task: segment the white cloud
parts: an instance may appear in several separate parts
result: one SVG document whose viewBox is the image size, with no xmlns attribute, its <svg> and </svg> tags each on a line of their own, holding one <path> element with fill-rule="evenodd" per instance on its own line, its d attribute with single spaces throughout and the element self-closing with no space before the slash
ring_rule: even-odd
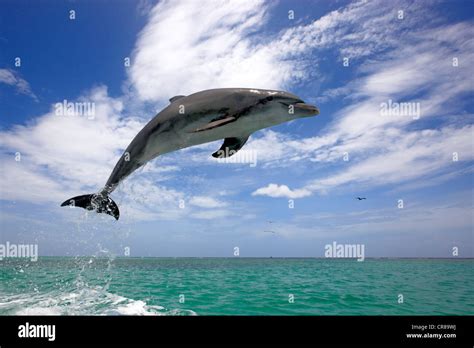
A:
<svg viewBox="0 0 474 348">
<path fill-rule="evenodd" d="M 243 86 L 272 88 L 279 86 L 284 78 L 282 70 L 287 73 L 291 72 L 289 63 L 277 68 L 274 54 L 251 39 L 248 34 L 259 30 L 265 22 L 265 11 L 268 5 L 260 1 L 206 1 L 202 2 L 190 1 L 161 1 L 152 11 L 149 22 L 140 34 L 135 48 L 130 78 L 140 97 L 144 100 L 163 100 L 178 94 L 187 94 L 210 88 Z"/>
<path fill-rule="evenodd" d="M 124 181 L 113 194 L 114 198 L 122 212 L 122 216 L 128 220 L 137 220 L 141 221 L 148 220 L 175 220 L 183 217 L 189 212 L 180 208 L 180 201 L 185 199 L 185 194 L 174 189 L 168 188 L 157 183 L 157 174 L 153 172 L 153 175 L 149 176 L 142 172 L 136 172 Z"/>
<path fill-rule="evenodd" d="M 226 203 L 218 200 L 211 197 L 205 196 L 192 196 L 189 202 L 190 204 L 198 207 L 207 208 L 220 208 L 226 206 Z"/>
<path fill-rule="evenodd" d="M 474 91 L 469 64 L 465 63 L 453 67 L 453 57 L 457 57 L 460 63 L 474 60 L 474 44 L 470 36 L 474 26 L 465 22 L 428 29 L 413 29 L 404 40 L 400 39 L 392 49 L 382 53 L 361 68 L 359 72 L 360 77 L 344 86 L 339 87 L 326 94 L 333 97 L 339 93 L 351 94 L 355 101 L 337 112 L 333 121 L 319 136 L 303 139 L 287 138 L 285 150 L 272 159 L 275 166 L 296 165 L 291 159 L 298 159 L 303 166 L 309 161 L 322 164 L 328 162 L 339 165 L 339 169 L 310 181 L 299 189 L 313 192 L 322 192 L 351 183 L 363 183 L 371 186 L 400 183 L 420 178 L 439 176 L 446 179 L 453 178 L 454 173 L 462 173 L 452 162 L 453 152 L 458 152 L 461 161 L 465 163 L 473 160 L 472 147 L 472 128 L 469 114 L 461 115 L 454 124 L 451 117 L 463 111 L 463 98 Z M 397 116 L 385 116 L 381 114 L 380 104 L 389 101 L 419 103 L 421 111 L 419 120 L 415 115 Z M 426 121 L 438 117 L 436 129 L 430 129 Z M 267 149 L 273 145 L 268 140 L 260 146 Z M 368 33 L 375 33 L 368 23 L 365 27 Z M 343 161 L 344 153 L 350 157 L 348 162 Z M 263 187 L 260 192 L 264 193 L 268 187 Z M 274 138 L 282 137 L 278 134 L 272 134 Z M 397 36 L 398 30 L 391 35 Z M 451 176 L 448 171 L 455 171 Z M 318 117 L 324 117 L 324 112 Z"/>
<path fill-rule="evenodd" d="M 279 89 L 306 79 L 313 77 L 318 59 L 301 56 L 315 48 L 330 48 L 336 44 L 354 50 L 358 49 L 358 56 L 366 55 L 380 46 L 387 46 L 395 39 L 388 34 L 393 28 L 410 25 L 409 19 L 401 23 L 386 21 L 384 29 L 373 19 L 379 19 L 378 15 L 388 16 L 384 7 L 376 4 L 360 2 L 330 13 L 308 25 L 292 26 L 274 35 L 264 34 L 267 14 L 273 4 L 262 0 L 252 1 L 174 1 L 162 1 L 155 6 L 150 14 L 148 23 L 140 34 L 134 51 L 130 73 L 130 82 L 140 98 L 147 101 L 162 101 L 179 94 L 188 94 L 209 88 L 238 87 L 272 88 Z M 363 34 L 353 34 L 364 28 Z M 361 52 L 368 47 L 370 52 Z"/>
<path fill-rule="evenodd" d="M 37 96 L 33 93 L 29 84 L 27 81 L 18 76 L 18 73 L 9 69 L 0 69 L 0 82 L 14 87 L 17 91 L 19 93 L 29 96 L 36 101 L 38 100 Z"/>
<path fill-rule="evenodd" d="M 452 128 L 444 128 L 440 130 L 426 130 L 410 133 L 399 139 L 400 143 L 389 152 L 374 156 L 351 166 L 345 170 L 325 178 L 316 180 L 306 187 L 312 191 L 326 190 L 330 188 L 350 183 L 363 183 L 370 186 L 399 183 L 420 177 L 429 177 L 443 169 L 457 171 L 456 162 L 453 162 L 453 152 L 463 153 L 463 161 L 474 161 L 471 144 L 473 126 L 466 126 L 460 129 Z"/>
<path fill-rule="evenodd" d="M 288 186 L 284 185 L 270 184 L 266 187 L 260 188 L 252 193 L 253 196 L 261 195 L 273 197 L 275 198 L 280 197 L 285 197 L 293 199 L 296 198 L 300 198 L 305 197 L 311 195 L 310 191 L 306 189 L 290 190 Z"/>
<path fill-rule="evenodd" d="M 9 156 L 1 155 L 0 160 L 2 164 L 2 169 L 0 172 L 0 196 L 3 200 L 35 202 L 37 203 L 54 201 L 59 202 L 68 198 L 64 198 L 63 188 L 61 184 L 49 176 L 33 164 L 28 162 L 27 160 L 15 161 L 15 154 Z"/>
<path fill-rule="evenodd" d="M 32 124 L 16 126 L 9 130 L 0 132 L 0 146 L 5 154 L 9 152 L 19 152 L 22 157 L 22 161 L 14 165 L 27 165 L 31 168 L 36 168 L 35 172 L 45 172 L 56 181 L 60 181 L 64 184 L 68 183 L 77 189 L 87 186 L 99 189 L 104 185 L 118 157 L 134 136 L 143 127 L 142 123 L 133 118 L 121 119 L 122 103 L 118 100 L 108 97 L 106 87 L 98 87 L 78 100 L 86 100 L 95 104 L 95 115 L 93 119 L 81 116 L 56 116 L 54 107 L 46 114 L 37 118 Z M 10 177 L 14 182 L 16 177 Z M 23 185 L 30 185 L 27 181 Z"/>
</svg>

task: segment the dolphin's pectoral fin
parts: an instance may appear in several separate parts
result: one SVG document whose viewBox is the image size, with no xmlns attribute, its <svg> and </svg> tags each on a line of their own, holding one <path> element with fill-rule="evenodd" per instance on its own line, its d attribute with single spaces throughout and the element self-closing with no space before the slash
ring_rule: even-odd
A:
<svg viewBox="0 0 474 348">
<path fill-rule="evenodd" d="M 213 157 L 218 158 L 223 158 L 230 157 L 233 155 L 242 148 L 247 141 L 249 137 L 250 136 L 245 136 L 247 137 L 238 137 L 240 138 L 235 137 L 225 138 L 224 142 L 219 150 L 212 154 Z"/>
<path fill-rule="evenodd" d="M 198 132 L 204 131 L 216 128 L 224 125 L 234 121 L 236 120 L 236 117 L 232 116 L 226 116 L 228 117 L 218 119 L 210 122 L 206 125 L 204 127 L 198 128 L 197 129 L 193 131 L 193 133 Z"/>
<path fill-rule="evenodd" d="M 175 101 L 184 97 L 186 96 L 182 95 L 178 95 L 176 96 L 175 96 L 169 99 L 170 103 L 174 102 Z"/>
</svg>

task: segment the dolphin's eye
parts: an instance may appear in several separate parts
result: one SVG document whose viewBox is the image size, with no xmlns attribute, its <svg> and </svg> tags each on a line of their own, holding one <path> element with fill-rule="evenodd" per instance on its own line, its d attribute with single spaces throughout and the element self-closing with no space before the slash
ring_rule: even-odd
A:
<svg viewBox="0 0 474 348">
<path fill-rule="evenodd" d="M 266 98 L 267 101 L 272 101 L 273 99 L 273 97 L 271 96 L 269 96 L 267 97 Z"/>
</svg>

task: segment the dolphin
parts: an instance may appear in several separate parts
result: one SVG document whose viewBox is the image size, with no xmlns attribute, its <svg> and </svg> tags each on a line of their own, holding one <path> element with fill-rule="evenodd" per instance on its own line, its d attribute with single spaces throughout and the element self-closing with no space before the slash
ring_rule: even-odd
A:
<svg viewBox="0 0 474 348">
<path fill-rule="evenodd" d="M 169 98 L 170 104 L 161 111 L 139 132 L 128 146 L 116 164 L 104 187 L 97 193 L 78 196 L 66 200 L 60 206 L 75 206 L 113 216 L 118 221 L 120 214 L 117 204 L 110 198 L 110 194 L 115 190 L 119 183 L 136 170 L 158 156 L 181 149 L 218 140 L 224 139 L 222 147 L 211 155 L 216 158 L 230 157 L 242 148 L 252 133 L 261 129 L 277 125 L 291 120 L 318 115 L 320 110 L 315 106 L 307 104 L 296 95 L 283 91 L 245 88 L 221 88 L 201 91 L 187 96 L 180 95 Z"/>
</svg>

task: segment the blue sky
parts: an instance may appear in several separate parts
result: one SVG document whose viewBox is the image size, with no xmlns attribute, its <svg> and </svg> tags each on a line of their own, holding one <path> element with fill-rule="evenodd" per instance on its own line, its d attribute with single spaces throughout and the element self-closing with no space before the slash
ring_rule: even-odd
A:
<svg viewBox="0 0 474 348">
<path fill-rule="evenodd" d="M 0 242 L 38 243 L 40 255 L 122 254 L 128 246 L 132 256 L 233 256 L 234 248 L 239 247 L 241 256 L 324 256 L 324 245 L 335 242 L 364 244 L 366 257 L 451 257 L 453 247 L 458 247 L 460 256 L 473 257 L 473 117 L 474 4 L 469 1 L 422 2 L 402 1 L 278 1 L 210 1 L 70 2 L 44 1 L 33 6 L 25 1 L 3 1 L 0 7 L 0 151 L 1 161 Z M 60 208 L 58 204 L 70 197 L 101 189 L 120 155 L 136 133 L 175 95 L 221 87 L 248 87 L 288 90 L 319 106 L 320 116 L 298 120 L 253 134 L 244 149 L 257 153 L 257 164 L 254 168 L 247 163 L 218 163 L 210 155 L 220 147 L 219 141 L 159 157 L 125 181 L 112 196 L 121 209 L 121 220 L 76 209 Z M 54 105 L 61 101 L 94 103 L 95 117 L 56 115 Z M 391 102 L 414 106 L 409 114 L 383 114 L 381 105 Z M 15 58 L 21 58 L 21 66 L 15 66 Z M 368 197 L 363 201 L 354 200 L 356 196 Z M 70 19 L 70 10 L 75 11 L 75 19 Z M 130 67 L 123 64 L 130 57 Z"/>
</svg>

